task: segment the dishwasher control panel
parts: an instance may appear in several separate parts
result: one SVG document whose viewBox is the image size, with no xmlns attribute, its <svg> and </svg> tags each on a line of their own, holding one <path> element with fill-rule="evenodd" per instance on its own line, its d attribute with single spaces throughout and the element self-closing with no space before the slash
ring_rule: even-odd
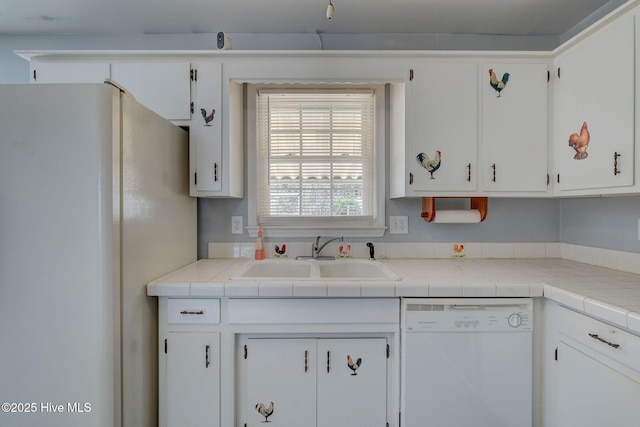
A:
<svg viewBox="0 0 640 427">
<path fill-rule="evenodd" d="M 404 299 L 403 304 L 403 326 L 404 332 L 527 332 L 533 331 L 532 301 L 528 298 L 516 299 L 509 298 L 507 299 Z"/>
</svg>

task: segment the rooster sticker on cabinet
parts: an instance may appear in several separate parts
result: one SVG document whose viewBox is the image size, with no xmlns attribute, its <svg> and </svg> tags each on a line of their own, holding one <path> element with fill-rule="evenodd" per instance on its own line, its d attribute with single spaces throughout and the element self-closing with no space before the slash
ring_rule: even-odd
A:
<svg viewBox="0 0 640 427">
<path fill-rule="evenodd" d="M 579 160 L 586 159 L 588 156 L 587 150 L 590 140 L 590 134 L 588 128 L 587 122 L 583 122 L 580 133 L 575 133 L 571 134 L 569 138 L 568 145 L 575 150 L 575 154 L 573 158 Z"/>
<path fill-rule="evenodd" d="M 416 157 L 417 162 L 430 173 L 430 179 L 435 179 L 433 174 L 440 168 L 441 164 L 441 151 L 437 150 L 435 155 L 433 159 L 430 159 L 426 153 L 419 153 Z"/>
<path fill-rule="evenodd" d="M 271 422 L 267 419 L 273 414 L 274 410 L 274 402 L 270 402 L 270 406 L 266 406 L 264 403 L 258 402 L 260 403 L 256 404 L 256 409 L 259 414 L 265 418 L 263 422 Z"/>
<path fill-rule="evenodd" d="M 489 74 L 489 83 L 492 88 L 497 92 L 497 98 L 502 96 L 502 92 L 505 88 L 508 82 L 510 77 L 510 73 L 506 72 L 503 75 L 501 80 L 498 80 L 493 68 L 488 70 Z"/>
<path fill-rule="evenodd" d="M 362 362 L 362 358 L 359 358 L 354 362 L 351 356 L 347 354 L 347 364 L 349 368 L 353 371 L 352 376 L 356 376 L 357 374 L 357 369 L 361 366 Z"/>
<path fill-rule="evenodd" d="M 210 113 L 207 113 L 207 109 L 201 108 L 201 114 L 204 120 L 204 126 L 211 126 L 210 123 L 214 119 L 216 111 L 215 109 L 212 109 Z"/>
</svg>

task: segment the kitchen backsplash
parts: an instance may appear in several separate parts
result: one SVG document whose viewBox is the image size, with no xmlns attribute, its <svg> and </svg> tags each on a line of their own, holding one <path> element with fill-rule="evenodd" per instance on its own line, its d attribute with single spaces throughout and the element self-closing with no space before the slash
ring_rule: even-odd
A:
<svg viewBox="0 0 640 427">
<path fill-rule="evenodd" d="M 640 274 L 640 254 L 557 242 L 545 243 L 460 243 L 425 243 L 407 242 L 405 243 L 374 243 L 375 257 L 379 259 L 416 258 L 420 259 L 489 258 L 560 258 L 622 271 Z M 226 242 L 228 243 L 208 243 L 208 258 L 243 258 L 252 259 L 254 255 L 255 243 Z M 266 258 L 289 258 L 294 259 L 297 255 L 311 255 L 311 242 L 265 242 Z M 324 249 L 322 254 L 336 257 L 369 258 L 369 248 L 364 243 L 332 242 Z"/>
</svg>

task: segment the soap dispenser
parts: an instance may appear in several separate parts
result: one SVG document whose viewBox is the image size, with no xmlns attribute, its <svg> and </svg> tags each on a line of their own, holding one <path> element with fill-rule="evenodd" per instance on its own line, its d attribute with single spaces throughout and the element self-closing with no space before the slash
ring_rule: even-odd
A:
<svg viewBox="0 0 640 427">
<path fill-rule="evenodd" d="M 254 256 L 255 260 L 261 260 L 265 259 L 265 253 L 263 247 L 263 229 L 261 225 L 259 227 L 258 234 L 255 251 L 255 255 Z"/>
</svg>

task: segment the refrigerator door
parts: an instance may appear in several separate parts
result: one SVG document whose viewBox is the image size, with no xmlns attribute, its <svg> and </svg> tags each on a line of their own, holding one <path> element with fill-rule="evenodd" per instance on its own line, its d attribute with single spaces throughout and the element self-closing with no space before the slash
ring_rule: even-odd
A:
<svg viewBox="0 0 640 427">
<path fill-rule="evenodd" d="M 0 85 L 0 231 L 0 342 L 0 402 L 34 403 L 32 414 L 21 411 L 0 414 L 0 424 L 7 426 L 29 425 L 64 426 L 76 425 L 113 427 L 114 423 L 114 302 L 112 252 L 112 192 L 113 88 L 103 84 L 75 86 L 65 85 Z"/>
</svg>

